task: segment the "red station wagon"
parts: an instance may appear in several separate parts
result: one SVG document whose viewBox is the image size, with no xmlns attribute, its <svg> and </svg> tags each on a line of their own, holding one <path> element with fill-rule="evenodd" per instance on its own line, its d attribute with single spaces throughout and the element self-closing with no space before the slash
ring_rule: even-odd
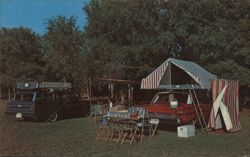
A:
<svg viewBox="0 0 250 157">
<path fill-rule="evenodd" d="M 187 92 L 158 92 L 149 104 L 143 104 L 143 108 L 144 106 L 147 110 L 148 109 L 150 119 L 151 118 L 156 118 L 160 119 L 160 123 L 165 122 L 171 124 L 183 125 L 184 124 L 190 124 L 194 122 L 197 124 L 198 120 L 192 103 L 192 99 L 189 93 Z M 203 112 L 206 122 L 208 121 L 210 114 L 210 113 L 212 106 L 213 105 L 209 104 L 200 103 L 200 106 Z M 169 98 L 174 97 L 175 100 L 170 102 Z"/>
</svg>

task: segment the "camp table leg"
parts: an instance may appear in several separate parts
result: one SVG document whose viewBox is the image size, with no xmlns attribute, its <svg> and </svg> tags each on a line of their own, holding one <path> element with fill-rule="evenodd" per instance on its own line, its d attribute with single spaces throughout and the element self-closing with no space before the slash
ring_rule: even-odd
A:
<svg viewBox="0 0 250 157">
<path fill-rule="evenodd" d="M 121 143 L 128 142 L 130 143 L 132 139 L 133 135 L 134 131 L 133 133 L 134 128 L 133 125 L 129 124 L 131 125 L 126 125 L 126 129 L 125 127 L 123 136 L 122 141 Z"/>
<path fill-rule="evenodd" d="M 97 131 L 97 135 L 96 140 L 97 141 L 101 138 L 102 134 L 104 128 L 102 127 L 98 127 Z"/>
<path fill-rule="evenodd" d="M 118 124 L 114 124 L 112 127 L 112 132 L 110 137 L 110 141 L 117 141 L 117 137 L 119 142 L 119 126 L 116 125 Z"/>
<path fill-rule="evenodd" d="M 110 125 L 107 129 L 107 133 L 106 137 L 105 142 L 109 141 L 112 135 L 112 127 Z"/>
<path fill-rule="evenodd" d="M 119 129 L 118 133 L 119 131 L 118 138 L 118 142 L 122 142 L 122 141 L 125 131 L 122 124 L 121 126 L 120 124 Z"/>
<path fill-rule="evenodd" d="M 124 132 L 121 139 L 121 144 L 123 144 L 124 143 L 126 138 L 128 135 L 128 133 L 126 132 Z"/>
<path fill-rule="evenodd" d="M 130 137 L 128 136 L 131 131 L 130 126 L 125 124 L 124 126 L 123 124 L 123 128 L 121 136 L 121 141 L 120 139 L 121 143 L 122 145 L 125 141 L 127 137 Z"/>
<path fill-rule="evenodd" d="M 109 137 L 109 141 L 111 142 L 114 136 L 114 128 L 112 126 L 111 131 L 111 133 Z"/>
<path fill-rule="evenodd" d="M 135 134 L 137 134 L 139 130 L 138 127 L 134 127 L 136 128 L 133 128 L 132 137 L 131 138 L 130 145 L 135 142 L 137 135 Z"/>
<path fill-rule="evenodd" d="M 117 138 L 118 142 L 117 140 L 118 143 L 122 141 L 123 136 L 125 132 L 124 124 L 119 124 L 118 122 L 118 131 L 117 129 L 118 133 L 117 137 L 118 139 Z"/>
</svg>

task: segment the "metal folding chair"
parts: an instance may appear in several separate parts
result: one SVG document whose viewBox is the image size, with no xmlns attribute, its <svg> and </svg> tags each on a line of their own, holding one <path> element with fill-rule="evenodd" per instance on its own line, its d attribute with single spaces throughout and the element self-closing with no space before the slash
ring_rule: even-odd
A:
<svg viewBox="0 0 250 157">
<path fill-rule="evenodd" d="M 151 138 L 152 138 L 156 137 L 156 133 L 157 129 L 158 126 L 160 121 L 158 120 L 160 119 L 150 119 L 149 122 L 151 130 Z"/>
<path fill-rule="evenodd" d="M 145 129 L 145 127 L 148 127 L 148 112 L 145 108 L 141 107 L 132 107 L 127 110 L 131 113 L 129 114 L 137 114 L 138 116 L 137 124 L 136 125 L 133 130 L 130 143 L 131 144 L 138 141 L 142 141 L 144 137 Z"/>
<path fill-rule="evenodd" d="M 109 127 L 110 129 L 108 122 L 104 117 L 97 125 L 97 130 L 96 141 L 101 140 L 105 140 L 106 142 L 109 134 Z"/>
</svg>

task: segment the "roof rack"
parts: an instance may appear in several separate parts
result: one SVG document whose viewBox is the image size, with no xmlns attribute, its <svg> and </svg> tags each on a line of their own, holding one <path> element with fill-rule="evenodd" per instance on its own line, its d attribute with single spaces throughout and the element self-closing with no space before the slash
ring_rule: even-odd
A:
<svg viewBox="0 0 250 157">
<path fill-rule="evenodd" d="M 70 89 L 72 88 L 71 83 L 63 82 L 39 82 L 41 83 L 35 82 L 19 82 L 16 84 L 16 88 L 22 90 L 30 90 L 39 89 L 43 88 L 41 89 L 57 90 L 65 90 Z"/>
</svg>

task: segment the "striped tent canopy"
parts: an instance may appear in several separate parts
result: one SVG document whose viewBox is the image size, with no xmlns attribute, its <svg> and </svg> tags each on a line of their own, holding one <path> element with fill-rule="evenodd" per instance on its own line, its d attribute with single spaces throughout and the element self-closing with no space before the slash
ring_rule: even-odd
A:
<svg viewBox="0 0 250 157">
<path fill-rule="evenodd" d="M 143 89 L 189 89 L 192 84 L 192 88 L 199 89 L 209 89 L 211 88 L 210 84 L 210 80 L 216 79 L 217 77 L 195 63 L 190 61 L 186 61 L 170 58 L 169 58 L 155 70 L 145 78 L 143 80 L 142 78 L 141 87 Z"/>
<path fill-rule="evenodd" d="M 230 128 L 228 129 L 226 128 L 228 132 L 233 132 L 241 130 L 241 126 L 239 118 L 239 81 L 237 80 L 233 80 L 217 79 L 211 81 L 213 102 L 214 103 L 221 93 L 223 94 L 222 96 L 221 102 L 228 108 L 224 109 L 219 107 L 221 111 L 216 113 L 215 107 L 216 109 L 215 102 L 213 105 L 213 107 L 210 114 L 210 118 L 208 123 L 208 127 L 211 128 L 218 129 L 223 128 L 223 123 L 226 124 L 228 120 L 232 124 Z M 229 117 L 227 117 L 223 116 L 223 112 L 224 112 L 227 111 L 229 115 Z M 221 121 L 223 120 L 224 122 Z"/>
</svg>

